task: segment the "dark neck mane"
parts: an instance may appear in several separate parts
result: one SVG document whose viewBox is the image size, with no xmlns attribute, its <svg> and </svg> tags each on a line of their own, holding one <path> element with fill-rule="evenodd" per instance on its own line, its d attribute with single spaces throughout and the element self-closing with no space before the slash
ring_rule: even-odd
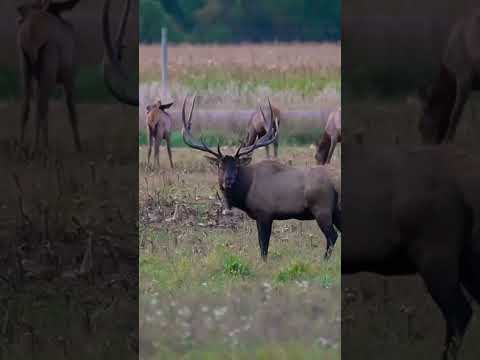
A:
<svg viewBox="0 0 480 360">
<path fill-rule="evenodd" d="M 249 167 L 240 167 L 238 171 L 237 180 L 234 185 L 232 189 L 228 190 L 221 188 L 221 190 L 226 201 L 226 204 L 229 209 L 233 207 L 246 211 L 246 198 L 252 182 L 252 175 Z"/>
</svg>

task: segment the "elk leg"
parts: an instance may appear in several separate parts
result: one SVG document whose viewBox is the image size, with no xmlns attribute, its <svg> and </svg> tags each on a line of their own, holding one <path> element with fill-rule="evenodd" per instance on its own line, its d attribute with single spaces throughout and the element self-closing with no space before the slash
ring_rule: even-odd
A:
<svg viewBox="0 0 480 360">
<path fill-rule="evenodd" d="M 42 130 L 45 151 L 48 151 L 48 121 L 49 99 L 55 87 L 58 67 L 58 57 L 56 52 L 57 50 L 54 46 L 46 45 L 40 52 L 39 60 L 40 70 L 37 87 L 36 106 L 36 126 L 35 143 L 34 152 L 38 151 L 40 127 Z"/>
<path fill-rule="evenodd" d="M 436 256 L 419 267 L 419 272 L 423 279 L 427 288 L 436 304 L 438 305 L 446 321 L 447 327 L 445 342 L 445 347 L 443 355 L 444 360 L 452 359 L 456 359 L 464 334 L 472 316 L 472 309 L 461 289 L 459 281 L 459 276 L 458 261 L 454 254 L 450 253 L 442 256 Z"/>
<path fill-rule="evenodd" d="M 151 152 L 154 140 L 154 137 L 151 129 L 149 127 L 148 132 L 149 132 L 148 141 L 148 145 L 147 162 L 147 166 L 150 164 Z"/>
<path fill-rule="evenodd" d="M 324 212 L 322 213 L 317 213 L 315 217 L 318 225 L 320 228 L 326 239 L 327 244 L 326 249 L 324 255 L 324 259 L 327 260 L 330 258 L 332 252 L 337 239 L 338 235 L 332 223 L 332 214 Z"/>
<path fill-rule="evenodd" d="M 159 160 L 159 155 L 160 141 L 161 141 L 159 136 L 157 136 L 155 137 L 154 148 L 154 161 L 158 169 L 160 167 Z"/>
<path fill-rule="evenodd" d="M 337 138 L 335 135 L 332 139 L 328 154 L 326 163 L 330 163 L 331 161 L 331 159 L 337 143 Z"/>
<path fill-rule="evenodd" d="M 263 261 L 266 261 L 267 259 L 269 243 L 270 238 L 271 234 L 272 226 L 273 221 L 270 220 L 264 221 L 257 220 L 258 240 L 259 240 L 260 252 Z"/>
<path fill-rule="evenodd" d="M 278 156 L 278 137 L 274 142 L 273 144 L 274 148 L 274 157 L 277 158 Z"/>
<path fill-rule="evenodd" d="M 20 62 L 22 74 L 23 86 L 22 112 L 21 124 L 20 137 L 20 143 L 23 144 L 24 140 L 26 124 L 28 120 L 30 111 L 30 103 L 32 91 L 32 79 L 31 66 L 27 58 L 22 51 L 20 55 L 21 57 Z"/>
<path fill-rule="evenodd" d="M 337 229 L 337 230 L 341 232 L 342 230 L 341 214 L 341 210 L 337 202 L 333 211 L 332 217 L 333 223 Z M 335 197 L 338 198 L 338 195 Z M 335 201 L 338 202 L 338 200 Z"/>
<path fill-rule="evenodd" d="M 268 159 L 270 158 L 269 147 L 270 147 L 268 144 L 265 148 L 266 152 L 266 155 Z"/>
<path fill-rule="evenodd" d="M 463 111 L 463 109 L 467 99 L 471 81 L 462 81 L 457 79 L 456 93 L 456 97 L 455 104 L 449 118 L 449 123 L 447 131 L 445 136 L 445 140 L 447 143 L 451 143 L 455 135 L 458 124 Z"/>
<path fill-rule="evenodd" d="M 78 152 L 82 152 L 78 127 L 78 120 L 74 98 L 74 83 L 72 74 L 67 74 L 64 80 L 64 88 L 66 97 L 66 101 L 69 115 L 69 119 L 73 134 L 76 149 Z"/>
<path fill-rule="evenodd" d="M 171 146 L 170 141 L 170 137 L 168 134 L 165 138 L 167 149 L 168 154 L 170 163 L 171 169 L 174 169 L 174 167 L 172 159 Z"/>
<path fill-rule="evenodd" d="M 472 240 L 478 242 L 474 246 L 474 248 L 466 251 L 464 256 L 466 257 L 463 262 L 462 283 L 466 289 L 480 306 L 480 265 L 477 260 L 480 259 L 480 239 L 480 235 L 479 230 L 474 231 L 474 236 Z"/>
</svg>

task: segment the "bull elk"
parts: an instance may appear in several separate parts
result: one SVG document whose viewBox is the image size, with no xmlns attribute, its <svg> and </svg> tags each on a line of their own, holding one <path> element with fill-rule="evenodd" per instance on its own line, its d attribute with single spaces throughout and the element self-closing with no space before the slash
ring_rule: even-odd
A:
<svg viewBox="0 0 480 360">
<path fill-rule="evenodd" d="M 259 105 L 259 110 L 254 112 L 249 120 L 247 128 L 247 134 L 245 142 L 245 146 L 251 146 L 259 139 L 266 134 L 269 125 L 265 123 L 265 119 L 262 115 L 260 103 Z M 279 108 L 272 106 L 273 115 L 276 120 L 273 126 L 278 126 L 280 123 L 280 118 L 281 114 Z M 273 141 L 274 151 L 274 157 L 278 157 L 278 138 Z M 270 158 L 269 145 L 265 146 L 267 157 Z"/>
<path fill-rule="evenodd" d="M 192 115 L 195 104 L 195 97 L 187 121 L 185 112 L 186 98 L 183 104 L 182 111 L 183 128 L 182 132 L 184 142 L 192 148 L 211 154 L 206 158 L 218 168 L 218 182 L 228 208 L 236 207 L 242 210 L 252 219 L 256 221 L 261 258 L 266 262 L 273 221 L 278 220 L 296 219 L 301 220 L 316 220 L 326 239 L 326 247 L 324 258 L 329 259 L 338 235 L 335 227 L 341 232 L 341 212 L 338 199 L 338 194 L 324 167 L 304 168 L 298 168 L 284 165 L 272 160 L 265 160 L 255 164 L 251 164 L 251 155 L 254 150 L 269 145 L 277 139 L 278 133 L 278 119 L 274 119 L 274 112 L 269 101 L 270 121 L 267 122 L 262 109 L 260 109 L 264 123 L 269 125 L 265 134 L 251 145 L 240 145 L 234 156 L 222 154 L 219 144 L 216 151 L 212 150 L 202 141 L 195 140 L 191 133 Z"/>
<path fill-rule="evenodd" d="M 345 144 L 350 147 L 342 159 L 345 176 L 356 179 L 344 189 L 342 206 L 346 215 L 344 221 L 350 236 L 345 236 L 342 243 L 342 275 L 366 272 L 381 274 L 386 276 L 419 274 L 423 280 L 431 296 L 440 309 L 447 326 L 445 341 L 444 359 L 455 359 L 468 325 L 472 316 L 472 309 L 464 294 L 462 287 L 480 304 L 480 192 L 477 185 L 480 181 L 479 162 L 470 155 L 456 150 L 451 145 L 410 147 L 400 145 L 382 146 L 372 146 L 353 144 Z"/>
<path fill-rule="evenodd" d="M 173 105 L 173 102 L 165 104 L 162 104 L 159 99 L 156 103 L 147 105 L 146 108 L 146 120 L 149 137 L 149 143 L 147 163 L 149 165 L 151 156 L 152 144 L 154 147 L 154 160 L 159 168 L 159 149 L 161 139 L 165 140 L 171 168 L 174 169 L 172 158 L 170 140 L 172 125 L 172 120 L 170 115 L 165 111 Z"/>
<path fill-rule="evenodd" d="M 329 114 L 325 127 L 324 132 L 320 140 L 316 144 L 316 150 L 315 157 L 317 164 L 322 165 L 330 163 L 333 153 L 338 142 L 341 142 L 341 107 L 339 107 Z"/>
<path fill-rule="evenodd" d="M 33 80 L 36 80 L 35 142 L 33 152 L 38 150 L 41 130 L 44 146 L 48 149 L 48 122 L 49 100 L 57 84 L 62 85 L 65 93 L 68 115 L 72 130 L 76 151 L 82 151 L 78 127 L 78 120 L 74 96 L 74 84 L 76 72 L 77 50 L 76 36 L 72 25 L 60 17 L 61 13 L 73 9 L 80 0 L 71 0 L 60 3 L 45 0 L 28 5 L 22 5 L 17 8 L 19 14 L 17 40 L 22 77 L 23 95 L 21 117 L 20 142 L 24 143 L 25 129 L 29 117 Z M 116 50 L 112 46 L 109 26 L 108 15 L 110 0 L 106 0 L 104 5 L 102 21 L 104 42 L 106 53 L 104 60 L 105 83 L 113 95 L 125 104 L 138 105 L 138 98 L 124 95 L 121 89 L 113 86 L 111 77 L 115 74 L 124 81 L 128 78 L 120 63 L 123 37 L 130 8 L 130 0 L 126 0 L 121 22 L 119 26 Z M 109 63 L 114 71 L 110 71 Z"/>
<path fill-rule="evenodd" d="M 480 89 L 480 8 L 456 23 L 450 33 L 438 73 L 432 84 L 420 88 L 418 93 L 422 108 L 422 113 L 418 127 L 423 142 L 427 144 L 438 144 L 444 142 L 452 142 L 465 105 L 471 91 Z"/>
</svg>

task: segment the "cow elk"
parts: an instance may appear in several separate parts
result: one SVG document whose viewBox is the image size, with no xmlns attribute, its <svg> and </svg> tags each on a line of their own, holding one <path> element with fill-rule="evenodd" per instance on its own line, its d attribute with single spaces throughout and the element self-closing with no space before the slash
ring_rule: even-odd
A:
<svg viewBox="0 0 480 360">
<path fill-rule="evenodd" d="M 341 142 L 341 107 L 339 107 L 329 115 L 325 127 L 324 132 L 320 140 L 316 144 L 316 151 L 315 158 L 318 165 L 323 165 L 330 162 L 337 144 L 339 142 Z"/>
<path fill-rule="evenodd" d="M 270 121 L 267 122 L 262 109 L 260 109 L 264 123 L 269 124 L 266 133 L 251 145 L 241 144 L 233 156 L 222 154 L 218 144 L 216 151 L 209 148 L 203 141 L 194 139 L 191 133 L 192 115 L 195 104 L 195 97 L 187 120 L 185 111 L 186 99 L 183 104 L 182 111 L 183 128 L 182 132 L 184 141 L 190 147 L 211 154 L 206 158 L 218 168 L 218 182 L 228 208 L 235 207 L 245 212 L 250 218 L 255 220 L 257 225 L 260 254 L 263 260 L 267 261 L 268 249 L 273 220 L 279 220 L 296 219 L 301 220 L 316 220 L 326 239 L 326 248 L 324 258 L 329 259 L 338 235 L 335 227 L 341 232 L 341 212 L 339 202 L 339 195 L 324 167 L 304 168 L 298 168 L 284 165 L 274 160 L 264 160 L 255 164 L 251 164 L 251 155 L 254 150 L 269 145 L 277 139 L 278 133 L 278 119 L 274 118 L 274 112 L 269 101 Z"/>
<path fill-rule="evenodd" d="M 480 192 L 477 185 L 480 181 L 479 163 L 473 156 L 457 150 L 450 145 L 412 147 L 401 145 L 377 146 L 350 144 L 342 160 L 346 176 L 355 180 L 344 190 L 342 206 L 345 214 L 344 222 L 350 236 L 345 236 L 342 243 L 342 275 L 369 272 L 388 276 L 417 274 L 421 276 L 431 296 L 441 311 L 447 326 L 445 341 L 444 360 L 455 359 L 465 332 L 472 316 L 472 309 L 462 290 L 466 290 L 480 304 Z"/>
<path fill-rule="evenodd" d="M 252 115 L 248 123 L 247 130 L 247 134 L 245 142 L 245 146 L 251 146 L 259 139 L 267 133 L 268 127 L 262 114 L 261 106 L 259 103 L 259 110 L 255 111 Z M 274 126 L 278 126 L 280 123 L 281 114 L 279 108 L 272 106 L 273 115 L 275 120 Z M 278 157 L 278 138 L 273 141 L 274 151 L 274 157 Z M 265 146 L 267 158 L 270 158 L 269 145 Z"/>
<path fill-rule="evenodd" d="M 159 167 L 159 149 L 161 139 L 165 140 L 170 163 L 172 170 L 174 167 L 172 159 L 170 140 L 172 125 L 172 120 L 170 115 L 165 111 L 173 105 L 174 103 L 162 104 L 160 100 L 155 103 L 146 106 L 146 120 L 148 131 L 149 144 L 148 153 L 147 164 L 149 164 L 151 155 L 152 145 L 154 146 L 154 157 L 157 167 Z"/>
<path fill-rule="evenodd" d="M 452 142 L 465 105 L 471 91 L 480 89 L 480 8 L 456 23 L 450 33 L 438 73 L 432 84 L 420 88 L 418 93 L 422 108 L 422 115 L 418 126 L 423 143 L 430 144 L 438 144 L 444 142 Z"/>
<path fill-rule="evenodd" d="M 48 123 L 49 101 L 57 84 L 62 85 L 65 93 L 68 115 L 72 130 L 76 151 L 82 151 L 78 127 L 78 120 L 74 96 L 75 69 L 78 55 L 76 37 L 73 26 L 61 17 L 61 13 L 73 9 L 81 0 L 71 0 L 60 3 L 55 3 L 47 0 L 27 5 L 22 5 L 17 8 L 19 14 L 17 40 L 22 77 L 23 95 L 21 117 L 20 143 L 24 142 L 26 125 L 29 118 L 34 79 L 36 84 L 35 108 L 35 140 L 33 153 L 38 152 L 41 130 L 44 149 L 48 150 Z M 111 78 L 114 73 L 123 80 L 128 79 L 120 63 L 123 37 L 130 8 L 130 0 L 126 0 L 122 20 L 119 26 L 117 37 L 117 49 L 113 48 L 111 41 L 108 17 L 108 11 L 111 0 L 106 0 L 104 5 L 102 22 L 103 28 L 103 36 L 106 53 L 104 64 L 105 83 L 113 95 L 125 104 L 138 105 L 138 98 L 125 96 L 118 87 L 113 86 Z M 109 63 L 113 68 L 113 72 L 109 70 Z"/>
<path fill-rule="evenodd" d="M 32 93 L 32 82 L 36 79 L 36 124 L 34 152 L 38 151 L 40 131 L 42 131 L 44 146 L 48 148 L 48 114 L 49 100 L 57 84 L 62 84 L 65 92 L 67 106 L 75 143 L 76 149 L 81 152 L 81 146 L 79 137 L 77 117 L 74 99 L 74 85 L 76 53 L 76 40 L 72 25 L 60 18 L 60 12 L 74 7 L 79 1 L 73 0 L 68 3 L 72 6 L 61 9 L 57 7 L 54 12 L 48 11 L 55 5 L 49 1 L 29 6 L 25 5 L 18 7 L 19 17 L 18 21 L 19 25 L 17 37 L 20 65 L 22 73 L 23 95 L 21 123 L 20 143 L 24 143 L 25 128 L 29 116 Z"/>
</svg>

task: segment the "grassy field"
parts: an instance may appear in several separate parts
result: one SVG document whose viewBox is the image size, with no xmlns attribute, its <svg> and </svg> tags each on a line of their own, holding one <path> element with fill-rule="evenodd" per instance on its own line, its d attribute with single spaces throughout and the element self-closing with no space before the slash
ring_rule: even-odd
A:
<svg viewBox="0 0 480 360">
<path fill-rule="evenodd" d="M 40 359 L 64 358 L 73 359 L 132 358 L 134 351 L 128 340 L 137 341 L 132 325 L 138 322 L 138 254 L 136 218 L 138 213 L 137 168 L 138 155 L 136 109 L 110 104 L 91 104 L 78 106 L 80 137 L 84 151 L 80 154 L 74 151 L 72 135 L 64 103 L 52 102 L 49 120 L 50 136 L 50 152 L 48 158 L 27 159 L 22 148 L 16 146 L 19 131 L 20 107 L 18 103 L 0 104 L 0 112 L 3 120 L 0 125 L 0 165 L 2 172 L 0 210 L 0 251 L 1 255 L 0 312 L 3 330 L 0 335 L 0 359 Z M 26 144 L 32 145 L 34 122 L 31 118 L 27 126 Z"/>
<path fill-rule="evenodd" d="M 215 170 L 204 160 L 202 154 L 189 149 L 174 148 L 175 170 L 167 169 L 166 151 L 161 151 L 161 171 L 153 171 L 145 165 L 146 149 L 142 146 L 140 150 L 140 190 L 140 280 L 141 302 L 140 314 L 141 356 L 146 359 L 340 359 L 340 241 L 337 246 L 330 261 L 323 261 L 325 239 L 314 221 L 279 221 L 274 223 L 268 262 L 264 264 L 260 259 L 255 222 L 239 211 L 226 215 L 222 215 L 222 205 L 217 196 L 217 183 Z M 306 147 L 290 147 L 280 146 L 281 161 L 299 166 L 314 165 L 313 149 Z M 340 175 L 338 155 L 329 169 L 337 181 Z M 255 155 L 254 162 L 264 158 L 266 153 L 261 150 Z"/>
<path fill-rule="evenodd" d="M 340 45 L 328 43 L 280 44 L 244 44 L 235 46 L 225 45 L 170 45 L 169 50 L 169 67 L 170 97 L 177 103 L 181 103 L 185 95 L 196 92 L 204 96 L 202 103 L 211 109 L 220 108 L 250 109 L 260 99 L 269 96 L 274 104 L 291 109 L 316 109 L 323 104 L 339 103 L 341 77 L 340 73 L 341 55 Z M 139 51 L 140 75 L 140 100 L 141 104 L 154 100 L 161 95 L 161 49 L 159 45 L 142 45 Z"/>
</svg>

